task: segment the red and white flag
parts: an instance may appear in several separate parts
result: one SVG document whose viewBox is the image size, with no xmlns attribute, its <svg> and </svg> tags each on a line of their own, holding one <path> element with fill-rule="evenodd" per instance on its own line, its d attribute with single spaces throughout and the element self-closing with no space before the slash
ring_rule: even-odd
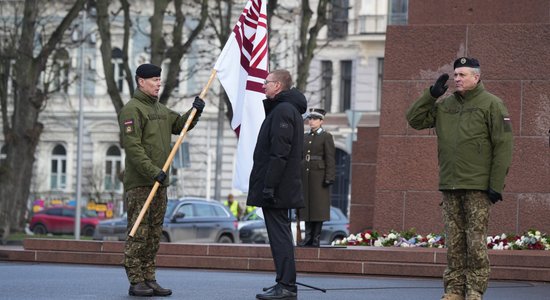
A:
<svg viewBox="0 0 550 300">
<path fill-rule="evenodd" d="M 249 0 L 220 55 L 214 68 L 217 72 L 218 78 L 227 93 L 232 106 L 233 116 L 231 124 L 238 137 L 238 142 L 235 168 L 233 178 L 233 187 L 243 192 L 248 192 L 249 178 L 253 163 L 253 154 L 259 130 L 265 116 L 262 100 L 266 98 L 262 86 L 268 74 L 269 65 L 268 52 L 267 17 L 267 0 Z"/>
</svg>

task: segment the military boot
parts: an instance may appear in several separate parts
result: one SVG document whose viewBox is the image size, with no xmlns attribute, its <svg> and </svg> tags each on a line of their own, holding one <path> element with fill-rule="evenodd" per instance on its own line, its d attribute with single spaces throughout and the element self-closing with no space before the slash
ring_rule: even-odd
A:
<svg viewBox="0 0 550 300">
<path fill-rule="evenodd" d="M 153 290 L 155 296 L 168 296 L 172 294 L 172 290 L 171 289 L 163 288 L 155 281 L 145 281 L 145 284 Z"/>
<path fill-rule="evenodd" d="M 298 244 L 299 247 L 306 247 L 311 245 L 312 239 L 312 227 L 310 222 L 305 222 L 305 238 L 300 242 Z"/>
<path fill-rule="evenodd" d="M 322 225 L 323 222 L 313 222 L 312 227 L 312 236 L 311 247 L 320 247 L 320 239 L 321 235 Z"/>
<path fill-rule="evenodd" d="M 131 284 L 129 288 L 129 295 L 132 296 L 153 296 L 154 292 L 152 288 L 151 288 L 143 282 L 140 282 L 135 284 Z"/>
<path fill-rule="evenodd" d="M 464 297 L 461 295 L 453 294 L 449 293 L 445 293 L 442 297 L 441 300 L 464 300 Z"/>
<path fill-rule="evenodd" d="M 468 290 L 466 294 L 466 300 L 482 300 L 482 294 L 476 291 L 470 290 Z"/>
</svg>

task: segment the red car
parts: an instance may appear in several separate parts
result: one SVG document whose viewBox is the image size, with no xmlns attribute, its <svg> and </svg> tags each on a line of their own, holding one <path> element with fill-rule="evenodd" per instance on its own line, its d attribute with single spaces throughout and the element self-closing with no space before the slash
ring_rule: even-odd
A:
<svg viewBox="0 0 550 300">
<path fill-rule="evenodd" d="M 51 207 L 38 212 L 34 214 L 30 222 L 30 230 L 36 234 L 43 235 L 48 233 L 57 234 L 73 234 L 75 226 L 75 215 L 76 209 L 73 207 Z M 82 210 L 81 219 L 81 234 L 85 236 L 92 236 L 96 227 L 99 222 L 95 211 Z"/>
</svg>

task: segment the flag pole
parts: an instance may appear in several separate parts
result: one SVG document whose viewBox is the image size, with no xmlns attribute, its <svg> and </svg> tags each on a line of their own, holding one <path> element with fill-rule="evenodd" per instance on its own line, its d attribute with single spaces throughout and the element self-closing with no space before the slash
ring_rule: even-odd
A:
<svg viewBox="0 0 550 300">
<path fill-rule="evenodd" d="M 193 107 L 180 134 L 165 163 L 162 169 L 166 174 L 172 162 L 174 157 L 178 150 L 196 114 L 197 109 Z M 138 216 L 129 234 L 130 238 L 134 236 L 148 208 L 160 185 L 159 181 L 155 181 L 155 183 Z M 211 74 L 207 83 L 201 92 L 199 98 L 203 99 L 205 97 L 208 90 L 212 82 L 216 75 L 217 71 L 213 68 Z"/>
</svg>

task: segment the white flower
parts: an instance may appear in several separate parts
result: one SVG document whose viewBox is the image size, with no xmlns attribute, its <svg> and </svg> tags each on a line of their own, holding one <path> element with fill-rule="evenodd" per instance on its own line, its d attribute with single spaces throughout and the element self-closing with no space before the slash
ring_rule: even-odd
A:
<svg viewBox="0 0 550 300">
<path fill-rule="evenodd" d="M 396 239 L 397 238 L 396 234 L 392 232 L 393 233 L 388 234 L 388 239 Z"/>
<path fill-rule="evenodd" d="M 377 247 L 382 247 L 382 243 L 381 240 L 377 239 L 374 243 L 374 246 Z"/>
<path fill-rule="evenodd" d="M 365 234 L 365 239 L 371 240 L 370 239 L 372 238 L 370 234 L 368 233 Z"/>
</svg>

